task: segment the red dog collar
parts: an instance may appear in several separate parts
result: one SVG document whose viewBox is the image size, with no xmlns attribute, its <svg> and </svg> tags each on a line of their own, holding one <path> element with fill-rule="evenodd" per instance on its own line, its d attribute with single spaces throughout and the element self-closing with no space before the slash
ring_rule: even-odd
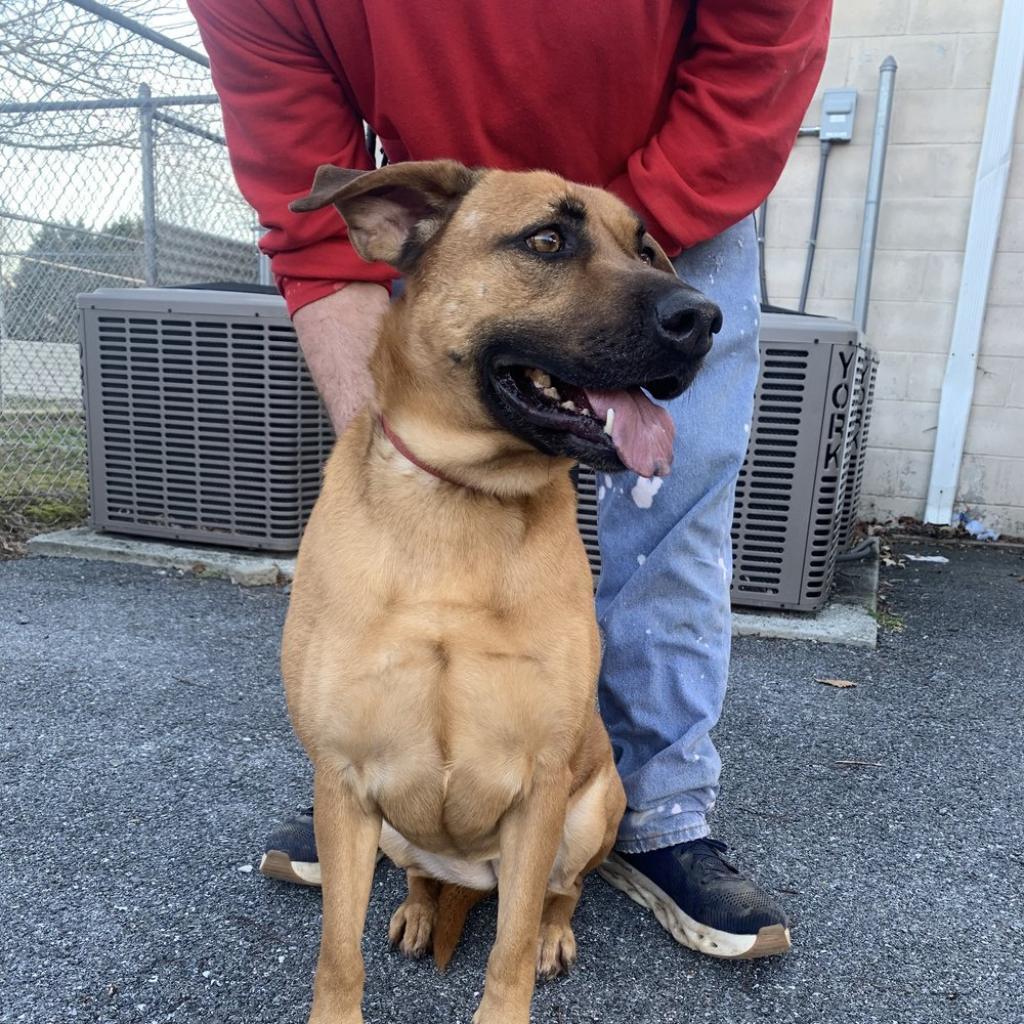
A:
<svg viewBox="0 0 1024 1024">
<path fill-rule="evenodd" d="M 469 486 L 452 478 L 439 469 L 428 464 L 418 458 L 392 429 L 386 420 L 383 414 L 379 414 L 379 421 L 382 431 L 397 451 L 411 463 L 425 472 L 440 480 L 455 486 L 464 487 Z"/>
</svg>

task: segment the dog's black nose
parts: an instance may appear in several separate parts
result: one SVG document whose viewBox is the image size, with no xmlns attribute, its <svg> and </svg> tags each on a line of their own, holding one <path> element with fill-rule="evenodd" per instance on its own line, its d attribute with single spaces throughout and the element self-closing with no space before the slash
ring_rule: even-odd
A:
<svg viewBox="0 0 1024 1024">
<path fill-rule="evenodd" d="M 692 357 L 699 358 L 710 349 L 712 336 L 722 328 L 722 315 L 718 306 L 695 290 L 684 287 L 676 287 L 665 293 L 658 301 L 655 308 L 658 331 L 663 341 Z"/>
</svg>

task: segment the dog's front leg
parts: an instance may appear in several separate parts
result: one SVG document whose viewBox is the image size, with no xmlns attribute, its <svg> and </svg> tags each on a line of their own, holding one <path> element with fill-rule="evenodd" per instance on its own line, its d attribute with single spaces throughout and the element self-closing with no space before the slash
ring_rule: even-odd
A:
<svg viewBox="0 0 1024 1024">
<path fill-rule="evenodd" d="M 538 936 L 548 882 L 563 830 L 570 783 L 569 772 L 565 771 L 550 776 L 535 776 L 530 791 L 503 819 L 500 832 L 499 903 L 496 941 L 489 957 L 483 998 L 474 1018 L 474 1024 L 528 1024 L 531 999 L 535 982 Z"/>
<path fill-rule="evenodd" d="M 337 769 L 317 766 L 314 776 L 314 830 L 322 877 L 323 907 L 323 931 L 315 982 L 310 1024 L 363 1024 L 361 1006 L 365 973 L 361 950 L 361 941 L 381 830 L 380 812 L 362 803 Z"/>
</svg>

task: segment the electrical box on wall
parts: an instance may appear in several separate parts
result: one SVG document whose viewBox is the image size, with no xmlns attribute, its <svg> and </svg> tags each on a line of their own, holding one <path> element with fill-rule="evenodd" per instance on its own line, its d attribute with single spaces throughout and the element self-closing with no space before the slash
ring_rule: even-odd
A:
<svg viewBox="0 0 1024 1024">
<path fill-rule="evenodd" d="M 857 98 L 857 91 L 850 89 L 829 89 L 823 93 L 820 133 L 820 141 L 841 141 L 848 142 L 852 140 Z"/>
</svg>

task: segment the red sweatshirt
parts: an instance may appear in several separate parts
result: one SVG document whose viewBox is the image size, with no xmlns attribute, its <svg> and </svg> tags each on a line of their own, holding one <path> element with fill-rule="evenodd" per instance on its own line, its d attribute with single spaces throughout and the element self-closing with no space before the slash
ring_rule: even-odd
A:
<svg viewBox="0 0 1024 1024">
<path fill-rule="evenodd" d="M 371 168 L 363 140 L 362 119 L 376 130 L 390 161 L 451 157 L 468 164 L 514 169 L 544 168 L 581 182 L 607 187 L 639 212 L 670 255 L 715 235 L 755 209 L 777 181 L 818 80 L 828 39 L 832 0 L 259 0 L 189 0 L 211 60 L 213 79 L 222 101 L 226 135 L 237 181 L 268 231 L 262 242 L 291 312 L 353 280 L 388 282 L 391 268 L 363 263 L 348 244 L 343 223 L 334 210 L 292 215 L 286 205 L 308 191 L 318 164 Z"/>
</svg>

